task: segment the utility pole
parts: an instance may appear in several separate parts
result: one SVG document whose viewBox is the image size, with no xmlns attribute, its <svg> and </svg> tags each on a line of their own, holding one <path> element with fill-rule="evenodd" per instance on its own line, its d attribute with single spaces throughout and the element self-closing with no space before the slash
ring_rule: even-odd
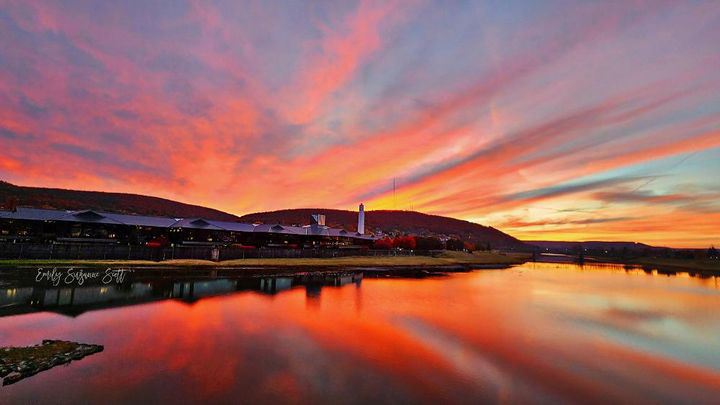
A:
<svg viewBox="0 0 720 405">
<path fill-rule="evenodd" d="M 396 180 L 397 179 L 393 178 L 393 208 L 395 211 L 396 207 Z"/>
</svg>

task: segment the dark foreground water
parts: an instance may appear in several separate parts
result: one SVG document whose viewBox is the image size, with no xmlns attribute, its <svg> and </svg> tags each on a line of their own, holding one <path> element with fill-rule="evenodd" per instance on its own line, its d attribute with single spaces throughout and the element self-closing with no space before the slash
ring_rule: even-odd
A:
<svg viewBox="0 0 720 405">
<path fill-rule="evenodd" d="M 319 278 L 288 277 L 192 281 L 167 278 L 75 287 L 8 282 L 0 288 L 0 346 L 37 344 L 44 339 L 64 339 L 104 345 L 105 351 L 0 388 L 0 403 L 473 403 L 621 403 L 720 403 L 720 293 L 718 278 L 694 278 L 685 274 L 661 275 L 615 266 L 579 266 L 567 264 L 528 264 L 504 270 L 485 270 L 424 279 L 376 279 L 356 274 Z"/>
</svg>

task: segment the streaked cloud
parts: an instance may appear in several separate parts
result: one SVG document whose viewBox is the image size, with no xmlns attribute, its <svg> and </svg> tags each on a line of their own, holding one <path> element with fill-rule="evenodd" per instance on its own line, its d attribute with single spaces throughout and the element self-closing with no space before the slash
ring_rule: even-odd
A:
<svg viewBox="0 0 720 405">
<path fill-rule="evenodd" d="M 711 224 L 717 211 L 714 173 L 720 171 L 720 51 L 720 9 L 711 2 L 545 2 L 444 2 L 417 0 L 311 3 L 290 0 L 283 3 L 215 1 L 146 2 L 0 1 L 0 177 L 20 184 L 144 193 L 210 206 L 240 214 L 252 211 L 311 206 L 354 208 L 361 199 L 369 209 L 398 208 L 453 216 L 495 226 L 520 237 L 543 239 L 628 239 L 682 246 L 720 245 L 718 229 Z"/>
</svg>

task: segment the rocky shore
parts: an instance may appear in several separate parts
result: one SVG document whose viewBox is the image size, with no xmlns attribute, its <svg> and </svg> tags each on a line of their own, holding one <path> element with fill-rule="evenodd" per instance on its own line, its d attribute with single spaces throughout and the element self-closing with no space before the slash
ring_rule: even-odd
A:
<svg viewBox="0 0 720 405">
<path fill-rule="evenodd" d="M 103 351 L 104 347 L 100 345 L 86 344 L 57 340 L 43 340 L 42 344 L 26 347 L 8 347 L 0 348 L 0 379 L 2 379 L 2 385 L 9 385 L 31 376 L 59 365 L 66 364 L 74 360 L 79 360 L 89 355 Z"/>
</svg>

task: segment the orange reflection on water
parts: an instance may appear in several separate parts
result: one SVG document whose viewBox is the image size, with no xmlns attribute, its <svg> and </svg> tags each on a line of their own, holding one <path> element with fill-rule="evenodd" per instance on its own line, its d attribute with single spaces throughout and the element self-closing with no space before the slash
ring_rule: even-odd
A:
<svg viewBox="0 0 720 405">
<path fill-rule="evenodd" d="M 563 402 L 713 402 L 720 393 L 720 294 L 714 280 L 653 274 L 617 266 L 578 266 L 566 264 L 529 264 L 505 270 L 485 270 L 430 279 L 366 279 L 361 284 L 317 289 L 296 288 L 271 296 L 247 292 L 202 299 L 192 304 L 170 301 L 84 313 L 75 319 L 46 313 L 0 318 L 0 337 L 9 342 L 31 344 L 42 338 L 64 338 L 106 345 L 104 352 L 58 370 L 53 370 L 1 390 L 10 399 L 120 402 L 176 400 L 186 402 L 227 401 L 313 403 L 358 402 L 476 403 L 480 401 L 552 403 Z"/>
</svg>

